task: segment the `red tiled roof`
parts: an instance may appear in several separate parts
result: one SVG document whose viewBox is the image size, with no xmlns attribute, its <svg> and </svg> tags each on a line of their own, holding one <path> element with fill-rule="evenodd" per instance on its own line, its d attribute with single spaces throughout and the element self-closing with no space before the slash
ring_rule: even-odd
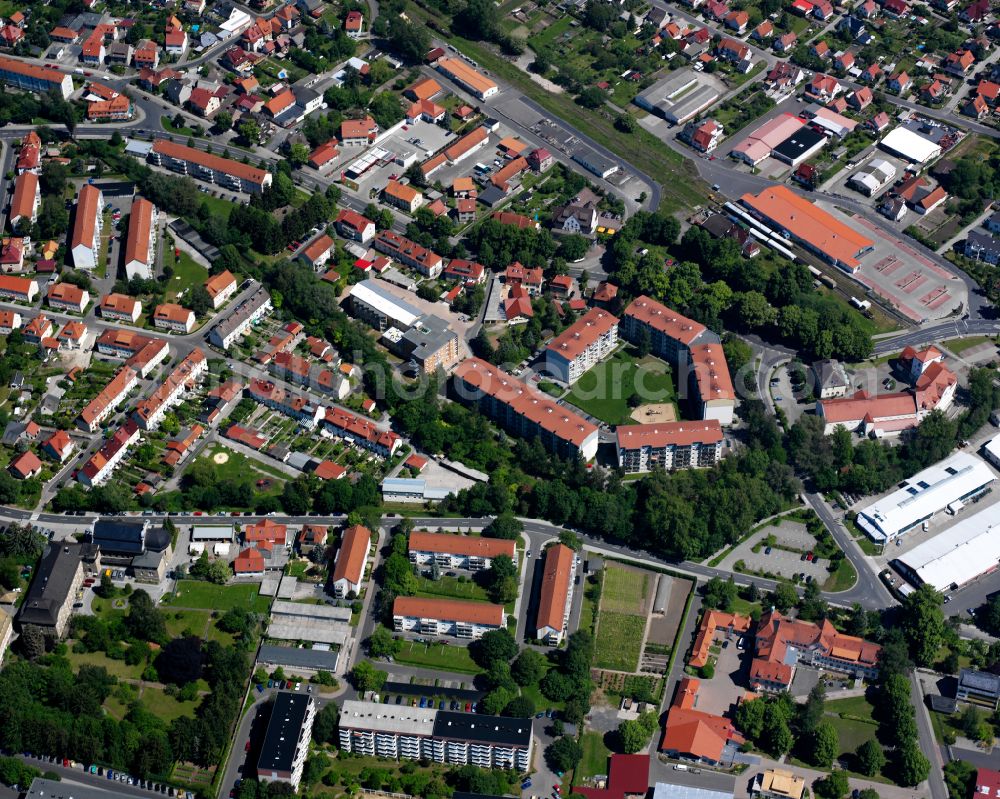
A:
<svg viewBox="0 0 1000 799">
<path fill-rule="evenodd" d="M 366 528 L 360 525 L 355 525 L 345 530 L 331 579 L 335 582 L 344 578 L 354 584 L 359 584 L 363 576 L 363 570 L 370 546 L 371 540 L 371 532 Z"/>
</svg>

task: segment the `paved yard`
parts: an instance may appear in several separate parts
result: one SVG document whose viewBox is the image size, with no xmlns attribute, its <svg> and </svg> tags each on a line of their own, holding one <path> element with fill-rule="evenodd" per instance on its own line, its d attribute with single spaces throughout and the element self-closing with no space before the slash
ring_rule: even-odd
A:
<svg viewBox="0 0 1000 799">
<path fill-rule="evenodd" d="M 751 657 L 747 649 L 737 649 L 738 636 L 734 635 L 729 641 L 727 647 L 722 649 L 718 655 L 715 670 L 715 676 L 709 680 L 703 680 L 697 698 L 697 709 L 719 715 L 728 713 L 734 709 L 738 700 L 748 689 L 748 679 Z"/>
</svg>

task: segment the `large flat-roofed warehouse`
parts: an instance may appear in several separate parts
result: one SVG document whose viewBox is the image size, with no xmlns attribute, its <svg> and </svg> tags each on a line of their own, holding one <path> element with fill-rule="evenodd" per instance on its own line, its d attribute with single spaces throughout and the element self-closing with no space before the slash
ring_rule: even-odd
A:
<svg viewBox="0 0 1000 799">
<path fill-rule="evenodd" d="M 896 559 L 895 565 L 907 580 L 916 586 L 927 584 L 941 592 L 955 589 L 968 583 L 984 574 L 994 571 L 1000 566 L 1000 519 L 995 508 L 988 508 L 964 519 L 952 527 L 942 532 Z"/>
<path fill-rule="evenodd" d="M 775 185 L 755 195 L 748 193 L 741 196 L 741 203 L 762 221 L 774 227 L 780 232 L 787 232 L 792 239 L 831 263 L 853 273 L 860 267 L 858 259 L 873 248 L 874 242 L 783 185 Z"/>
<path fill-rule="evenodd" d="M 997 478 L 983 460 L 961 451 L 931 466 L 902 482 L 898 489 L 859 512 L 857 518 L 858 525 L 876 541 L 885 542 L 905 533 L 951 505 L 964 502 L 982 491 Z"/>
<path fill-rule="evenodd" d="M 924 164 L 940 155 L 942 151 L 940 145 L 905 126 L 901 126 L 894 129 L 880 141 L 879 146 L 884 150 L 905 160 L 910 163 Z"/>
<path fill-rule="evenodd" d="M 657 82 L 635 97 L 633 102 L 640 107 L 667 120 L 673 124 L 681 124 L 689 120 L 716 102 L 720 94 L 703 75 L 688 71 L 680 71 Z"/>
</svg>

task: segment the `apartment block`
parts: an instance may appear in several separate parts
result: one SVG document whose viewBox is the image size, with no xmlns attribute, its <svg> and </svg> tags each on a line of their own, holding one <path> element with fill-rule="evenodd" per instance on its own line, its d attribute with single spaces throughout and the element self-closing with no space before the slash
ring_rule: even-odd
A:
<svg viewBox="0 0 1000 799">
<path fill-rule="evenodd" d="M 272 174 L 268 171 L 250 166 L 234 160 L 207 153 L 200 150 L 163 139 L 156 139 L 149 157 L 156 164 L 203 181 L 220 185 L 229 189 L 249 193 L 260 193 L 272 183 Z"/>
<path fill-rule="evenodd" d="M 77 471 L 77 481 L 87 487 L 93 487 L 103 484 L 111 475 L 130 449 L 139 441 L 140 433 L 138 426 L 133 420 L 129 419 L 116 429 L 112 436 L 102 447 L 90 457 L 83 467 Z"/>
<path fill-rule="evenodd" d="M 618 318 L 599 308 L 592 308 L 549 343 L 546 349 L 546 365 L 553 375 L 567 384 L 573 384 L 582 374 L 613 353 L 618 344 Z"/>
<path fill-rule="evenodd" d="M 699 421 L 668 422 L 630 425 L 621 425 L 616 428 L 616 442 L 618 465 L 627 473 L 639 473 L 662 469 L 669 471 L 688 468 L 707 468 L 713 466 L 721 459 L 723 438 L 722 430 L 718 419 Z"/>
<path fill-rule="evenodd" d="M 237 283 L 233 274 L 228 269 L 224 271 L 209 278 L 205 283 L 205 287 L 213 303 L 213 309 L 219 309 L 232 296 L 237 292 Z"/>
<path fill-rule="evenodd" d="M 69 245 L 74 265 L 77 269 L 92 270 L 97 267 L 100 249 L 103 220 L 102 216 L 104 205 L 103 195 L 99 188 L 88 183 L 81 188 L 77 201 L 74 222 Z"/>
<path fill-rule="evenodd" d="M 152 279 L 155 268 L 155 256 L 159 215 L 158 210 L 149 200 L 139 197 L 133 202 L 130 217 L 124 257 L 127 279 L 138 277 L 144 279 Z"/>
<path fill-rule="evenodd" d="M 576 568 L 576 555 L 573 550 L 562 544 L 555 544 L 546 551 L 539 605 L 537 611 L 535 630 L 535 638 L 551 646 L 557 646 L 565 636 L 572 604 L 573 584 Z"/>
<path fill-rule="evenodd" d="M 546 448 L 563 457 L 573 458 L 579 456 L 588 462 L 596 456 L 598 444 L 598 431 L 597 427 L 544 394 L 478 358 L 469 358 L 460 363 L 453 374 L 453 389 L 458 398 L 467 403 L 476 405 L 481 412 L 512 434 L 528 439 L 538 437 Z"/>
<path fill-rule="evenodd" d="M 368 701 L 346 700 L 342 703 L 339 730 L 339 744 L 343 751 L 394 759 L 424 760 L 459 765 L 471 764 L 476 766 L 525 772 L 530 768 L 533 743 L 530 720 L 383 704 Z"/>
<path fill-rule="evenodd" d="M 26 228 L 37 221 L 38 212 L 41 202 L 40 186 L 38 176 L 32 172 L 24 172 L 15 179 L 15 186 L 10 208 L 9 219 L 12 231 L 17 229 L 20 224 Z"/>
<path fill-rule="evenodd" d="M 371 531 L 360 525 L 355 525 L 345 530 L 337 555 L 331 579 L 336 597 L 345 597 L 353 593 L 356 597 L 360 592 L 371 544 Z"/>
<path fill-rule="evenodd" d="M 491 603 L 449 599 L 437 599 L 406 596 L 399 596 L 394 600 L 393 611 L 394 631 L 399 632 L 409 632 L 424 635 L 447 635 L 469 640 L 479 639 L 486 632 L 505 628 L 504 606 Z"/>
<path fill-rule="evenodd" d="M 98 337 L 95 348 L 100 354 L 125 360 L 125 365 L 135 370 L 142 377 L 146 377 L 165 359 L 169 352 L 169 344 L 163 339 L 150 337 L 128 330 L 109 329 Z"/>
<path fill-rule="evenodd" d="M 56 283 L 51 285 L 47 293 L 47 304 L 54 309 L 66 312 L 82 313 L 90 301 L 90 296 L 88 291 L 70 283 Z"/>
<path fill-rule="evenodd" d="M 39 291 L 39 287 L 37 281 L 31 279 L 0 275 L 0 297 L 17 301 L 32 303 L 37 296 Z"/>
<path fill-rule="evenodd" d="M 310 694 L 281 691 L 276 696 L 256 769 L 257 779 L 262 782 L 288 782 L 296 791 L 300 783 L 311 740 L 311 732 L 318 706 Z"/>
<path fill-rule="evenodd" d="M 505 555 L 516 561 L 516 548 L 515 541 L 444 533 L 435 533 L 424 530 L 410 532 L 409 538 L 409 557 L 411 562 L 421 566 L 433 563 L 444 569 L 465 569 L 476 571 L 490 568 L 495 557 Z"/>
<path fill-rule="evenodd" d="M 195 323 L 195 316 L 194 312 L 174 303 L 165 303 L 157 306 L 153 314 L 153 321 L 156 328 L 176 333 L 188 333 L 193 330 Z"/>
<path fill-rule="evenodd" d="M 689 348 L 707 332 L 705 326 L 688 318 L 656 301 L 644 295 L 637 298 L 625 309 L 620 325 L 620 332 L 623 338 L 636 345 L 645 341 L 651 353 L 674 364 L 687 362 Z"/>
<path fill-rule="evenodd" d="M 138 386 L 137 373 L 126 365 L 120 370 L 116 374 L 94 399 L 89 402 L 81 412 L 77 420 L 78 426 L 90 433 L 96 432 L 105 418 L 109 416 L 114 409 L 123 402 L 131 391 Z"/>
<path fill-rule="evenodd" d="M 256 322 L 268 314 L 273 308 L 269 294 L 263 287 L 259 287 L 252 296 L 231 310 L 227 316 L 216 324 L 209 333 L 209 343 L 226 351 L 235 342 Z"/>
<path fill-rule="evenodd" d="M 207 369 L 207 360 L 203 351 L 196 347 L 177 365 L 158 388 L 147 398 L 139 402 L 133 414 L 133 418 L 142 430 L 155 430 L 159 425 L 168 411 L 180 402 L 187 391 L 194 387 L 197 382 Z"/>
<path fill-rule="evenodd" d="M 74 90 L 72 76 L 57 69 L 51 69 L 0 56 L 0 79 L 6 83 L 21 89 L 37 93 L 44 94 L 53 89 L 59 92 L 63 99 L 68 99 Z"/>
<path fill-rule="evenodd" d="M 103 298 L 99 306 L 101 317 L 122 322 L 136 323 L 141 315 L 142 311 L 142 302 L 129 296 L 118 293 L 110 293 Z"/>
<path fill-rule="evenodd" d="M 384 458 L 392 457 L 401 445 L 401 438 L 391 430 L 381 430 L 370 420 L 356 415 L 340 408 L 331 407 L 325 409 L 325 414 L 321 420 L 324 431 L 342 437 L 347 441 L 363 447 Z"/>
<path fill-rule="evenodd" d="M 397 234 L 390 230 L 383 230 L 375 237 L 374 248 L 378 251 L 390 256 L 404 265 L 414 269 L 424 276 L 434 279 L 440 275 L 443 268 L 443 260 L 441 256 L 404 237 Z"/>
</svg>

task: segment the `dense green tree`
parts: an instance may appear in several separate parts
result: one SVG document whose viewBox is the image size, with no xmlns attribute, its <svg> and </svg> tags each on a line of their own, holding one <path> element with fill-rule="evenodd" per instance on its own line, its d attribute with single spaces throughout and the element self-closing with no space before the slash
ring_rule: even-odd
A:
<svg viewBox="0 0 1000 799">
<path fill-rule="evenodd" d="M 829 722 L 825 721 L 817 725 L 811 734 L 811 739 L 808 747 L 811 764 L 820 768 L 829 768 L 839 753 L 840 749 L 839 739 L 836 728 Z"/>
<path fill-rule="evenodd" d="M 855 756 L 858 771 L 868 776 L 875 776 L 879 774 L 886 763 L 886 758 L 882 748 L 875 739 L 869 739 L 860 745 L 856 751 Z"/>
<path fill-rule="evenodd" d="M 527 686 L 539 682 L 545 670 L 545 657 L 533 649 L 523 649 L 514 660 L 511 665 L 512 677 L 519 686 Z"/>
<path fill-rule="evenodd" d="M 731 576 L 727 581 L 717 577 L 711 577 L 703 587 L 703 602 L 706 608 L 716 609 L 728 612 L 732 612 L 738 593 L 737 587 Z"/>
<path fill-rule="evenodd" d="M 370 691 L 379 691 L 387 678 L 387 673 L 379 670 L 366 661 L 360 661 L 355 665 L 350 674 L 350 678 L 352 683 L 359 692 L 364 693 Z"/>
<path fill-rule="evenodd" d="M 545 760 L 553 770 L 565 772 L 574 768 L 582 758 L 583 753 L 580 744 L 574 739 L 564 735 L 552 742 L 545 750 Z"/>
<path fill-rule="evenodd" d="M 825 777 L 813 782 L 813 792 L 818 799 L 843 799 L 850 790 L 847 776 L 845 772 L 837 770 L 832 772 Z"/>
<path fill-rule="evenodd" d="M 512 634 L 506 629 L 487 631 L 481 638 L 469 646 L 470 653 L 479 665 L 488 670 L 493 664 L 499 661 L 507 663 L 518 654 L 518 646 Z"/>
<path fill-rule="evenodd" d="M 910 654 L 916 664 L 922 666 L 933 664 L 944 639 L 945 626 L 941 595 L 929 585 L 924 585 L 904 598 L 900 614 L 900 625 L 903 633 L 909 644 Z"/>
</svg>

